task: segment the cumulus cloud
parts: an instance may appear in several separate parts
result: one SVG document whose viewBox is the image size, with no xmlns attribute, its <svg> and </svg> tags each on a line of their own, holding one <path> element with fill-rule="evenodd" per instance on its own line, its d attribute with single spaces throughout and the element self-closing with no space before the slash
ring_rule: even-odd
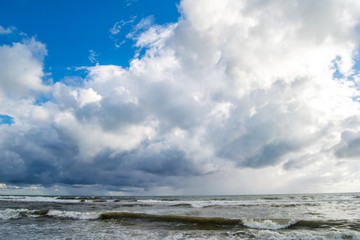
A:
<svg viewBox="0 0 360 240">
<path fill-rule="evenodd" d="M 1 94 L 8 95 L 12 97 L 21 97 L 27 95 L 30 91 L 37 92 L 45 91 L 46 87 L 42 83 L 42 77 L 44 76 L 43 69 L 43 58 L 46 54 L 46 48 L 43 44 L 31 38 L 21 43 L 14 43 L 11 45 L 4 45 L 0 46 L 0 88 Z"/>
<path fill-rule="evenodd" d="M 49 87 L 54 100 L 35 107 L 29 99 L 12 100 L 13 105 L 26 110 L 19 112 L 9 110 L 4 113 L 15 117 L 17 121 L 12 126 L 0 125 L 3 133 L 0 137 L 1 167 L 0 182 L 42 184 L 99 184 L 150 189 L 158 187 L 183 188 L 184 192 L 193 193 L 200 189 L 206 193 L 226 193 L 273 191 L 301 191 L 352 190 L 359 182 L 353 169 L 359 169 L 359 161 L 347 161 L 359 158 L 360 135 L 359 104 L 355 99 L 359 95 L 357 77 L 359 73 L 354 67 L 359 47 L 359 5 L 358 1 L 280 1 L 247 1 L 221 0 L 212 2 L 183 0 L 180 5 L 182 16 L 177 23 L 162 26 L 154 25 L 150 18 L 144 18 L 127 37 L 135 41 L 134 46 L 146 51 L 143 56 L 136 55 L 127 69 L 112 65 L 87 67 L 88 72 L 83 84 L 76 86 L 60 82 Z M 0 55 L 4 56 L 0 88 L 6 101 L 13 96 L 26 96 L 45 89 L 41 82 L 42 73 L 42 58 L 46 53 L 44 45 L 32 39 L 26 42 L 0 46 Z M 110 31 L 115 35 L 120 31 L 121 22 Z M 200 184 L 213 183 L 214 188 L 203 188 Z"/>
</svg>

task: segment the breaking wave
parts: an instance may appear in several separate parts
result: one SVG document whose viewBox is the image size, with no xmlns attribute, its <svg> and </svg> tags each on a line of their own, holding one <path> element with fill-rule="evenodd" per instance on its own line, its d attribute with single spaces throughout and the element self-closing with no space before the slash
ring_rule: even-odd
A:
<svg viewBox="0 0 360 240">
<path fill-rule="evenodd" d="M 217 208 L 232 207 L 236 208 L 257 206 L 262 207 L 282 208 L 305 207 L 312 207 L 321 206 L 323 199 L 315 200 L 306 198 L 306 200 L 292 199 L 283 199 L 279 197 L 264 197 L 248 200 L 219 198 L 215 199 L 180 199 L 176 198 L 172 199 L 168 198 L 162 199 L 146 199 L 124 198 L 114 198 L 87 196 L 32 196 L 0 196 L 0 201 L 21 202 L 38 202 L 61 203 L 77 204 L 88 203 L 92 204 L 101 203 L 111 203 L 127 207 L 134 207 L 138 206 L 142 207 L 159 206 L 173 207 L 192 208 Z M 359 201 L 354 197 L 353 196 L 354 201 Z M 325 200 L 328 202 L 331 200 Z"/>
<path fill-rule="evenodd" d="M 6 209 L 0 211 L 0 219 L 3 220 L 15 219 L 23 217 L 39 217 L 47 214 L 49 212 L 46 210 L 37 210 L 19 209 Z"/>
<path fill-rule="evenodd" d="M 318 232 L 281 232 L 266 230 L 262 230 L 258 232 L 253 234 L 252 238 L 258 239 L 275 240 L 292 240 L 296 239 L 309 240 L 337 240 L 348 239 L 346 240 L 352 239 L 356 240 L 360 239 L 360 234 L 358 231 L 344 230 L 340 231 Z"/>
<path fill-rule="evenodd" d="M 116 221 L 119 220 L 132 220 L 150 222 L 176 223 L 185 225 L 187 224 L 201 226 L 212 226 L 239 229 L 245 228 L 249 229 L 270 230 L 277 230 L 289 228 L 296 229 L 316 229 L 336 227 L 346 227 L 347 229 L 358 230 L 360 227 L 360 220 L 349 221 L 347 220 L 330 220 L 326 221 L 316 220 L 302 220 L 280 219 L 239 219 L 215 217 L 184 216 L 180 215 L 161 215 L 131 212 L 85 212 L 71 211 L 49 210 L 10 209 L 0 210 L 0 220 L 7 220 L 16 219 L 24 217 L 46 217 L 61 218 L 79 220 L 99 220 L 103 221 L 112 220 Z"/>
<path fill-rule="evenodd" d="M 243 225 L 249 228 L 257 229 L 270 230 L 278 230 L 288 228 L 291 226 L 296 224 L 298 222 L 295 220 L 291 220 L 283 219 L 273 220 L 267 219 L 263 220 L 259 219 L 245 219 L 247 220 L 243 220 Z"/>
<path fill-rule="evenodd" d="M 82 201 L 80 199 L 72 198 L 64 198 L 52 197 L 34 196 L 2 196 L 1 195 L 0 200 L 5 201 L 24 202 L 49 202 L 68 203 L 78 203 Z"/>
<path fill-rule="evenodd" d="M 99 218 L 100 213 L 96 212 L 86 212 L 68 211 L 51 210 L 50 209 L 46 215 L 49 216 L 57 217 L 62 218 L 78 219 L 81 220 L 94 220 Z"/>
</svg>

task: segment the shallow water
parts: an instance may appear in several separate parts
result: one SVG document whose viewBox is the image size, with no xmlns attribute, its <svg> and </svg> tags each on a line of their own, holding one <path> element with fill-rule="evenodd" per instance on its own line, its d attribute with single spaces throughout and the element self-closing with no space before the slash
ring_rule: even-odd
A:
<svg viewBox="0 0 360 240">
<path fill-rule="evenodd" d="M 342 194 L 265 195 L 243 196 L 184 196 L 162 197 L 94 197 L 58 196 L 0 196 L 0 239 L 360 239 L 360 193 Z"/>
</svg>

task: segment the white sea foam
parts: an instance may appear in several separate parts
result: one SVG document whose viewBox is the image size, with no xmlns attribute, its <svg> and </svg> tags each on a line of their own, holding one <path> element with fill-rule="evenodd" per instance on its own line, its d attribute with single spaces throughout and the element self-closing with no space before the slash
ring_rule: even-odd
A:
<svg viewBox="0 0 360 240">
<path fill-rule="evenodd" d="M 218 206 L 256 206 L 260 205 L 260 206 L 264 205 L 269 206 L 283 206 L 294 205 L 313 204 L 322 203 L 322 201 L 313 200 L 301 201 L 292 200 L 276 199 L 260 199 L 238 200 L 174 200 L 168 200 L 146 199 L 140 199 L 136 201 L 139 203 L 154 205 L 166 205 L 166 206 L 186 204 L 190 205 L 195 208 L 200 208 Z"/>
<path fill-rule="evenodd" d="M 68 211 L 50 210 L 49 211 L 47 214 L 49 216 L 65 218 L 69 218 L 83 220 L 89 220 L 98 219 L 100 215 L 100 213 L 98 212 L 84 212 Z"/>
<path fill-rule="evenodd" d="M 7 201 L 26 202 L 50 202 L 69 203 L 78 203 L 81 201 L 77 199 L 59 199 L 56 197 L 49 197 L 31 196 L 2 196 L 1 195 L 0 200 Z"/>
<path fill-rule="evenodd" d="M 21 217 L 21 213 L 27 213 L 30 211 L 27 209 L 5 209 L 0 211 L 0 219 L 5 220 L 20 218 Z"/>
<path fill-rule="evenodd" d="M 97 212 L 83 212 L 69 211 L 49 210 L 45 215 L 54 217 L 67 218 L 83 220 L 89 220 L 98 219 L 101 213 Z M 2 220 L 6 220 L 19 218 L 24 217 L 40 217 L 40 213 L 39 215 L 36 210 L 20 209 L 6 209 L 0 211 L 0 219 Z"/>
<path fill-rule="evenodd" d="M 140 200 L 140 202 L 155 205 L 165 205 L 169 206 L 180 205 L 190 205 L 195 208 L 199 208 L 211 206 L 220 205 L 230 205 L 234 204 L 234 206 L 236 202 L 228 201 L 227 202 L 223 201 L 219 202 L 220 201 L 198 201 L 200 200 L 194 201 L 178 201 L 150 200 Z"/>
<path fill-rule="evenodd" d="M 253 235 L 257 238 L 255 239 L 277 240 L 291 240 L 295 239 L 312 240 L 331 240 L 352 239 L 359 240 L 360 238 L 360 234 L 359 232 L 351 231 L 352 230 L 342 231 L 320 232 L 306 232 L 302 231 L 290 232 L 280 232 L 265 230 L 261 230 Z"/>
<path fill-rule="evenodd" d="M 215 206 L 234 206 L 244 204 L 249 204 L 248 202 L 240 201 L 232 201 L 220 200 L 222 201 L 216 200 L 207 200 L 209 201 L 203 200 L 195 200 L 175 201 L 162 200 L 146 199 L 142 199 L 144 200 L 139 200 L 136 202 L 140 203 L 154 205 L 164 205 L 168 206 L 179 205 L 190 205 L 195 208 L 199 208 Z M 255 205 L 259 203 L 251 203 Z"/>
<path fill-rule="evenodd" d="M 281 222 L 278 222 L 274 220 L 268 220 L 270 219 L 265 220 L 253 219 L 244 219 L 243 222 L 244 226 L 255 229 L 272 230 L 278 230 L 286 228 L 297 223 L 298 222 L 294 220 L 284 221 L 286 220 L 281 220 Z"/>
</svg>

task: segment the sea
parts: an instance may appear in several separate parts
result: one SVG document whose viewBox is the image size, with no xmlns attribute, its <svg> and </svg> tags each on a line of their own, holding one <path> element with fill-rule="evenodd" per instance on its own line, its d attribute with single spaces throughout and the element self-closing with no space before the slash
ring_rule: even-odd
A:
<svg viewBox="0 0 360 240">
<path fill-rule="evenodd" d="M 227 239 L 360 239 L 360 193 L 343 193 L 341 194 L 298 194 L 276 195 L 210 196 L 148 196 L 144 197 L 84 196 L 0 196 L 0 239 L 99 239 Z"/>
</svg>

